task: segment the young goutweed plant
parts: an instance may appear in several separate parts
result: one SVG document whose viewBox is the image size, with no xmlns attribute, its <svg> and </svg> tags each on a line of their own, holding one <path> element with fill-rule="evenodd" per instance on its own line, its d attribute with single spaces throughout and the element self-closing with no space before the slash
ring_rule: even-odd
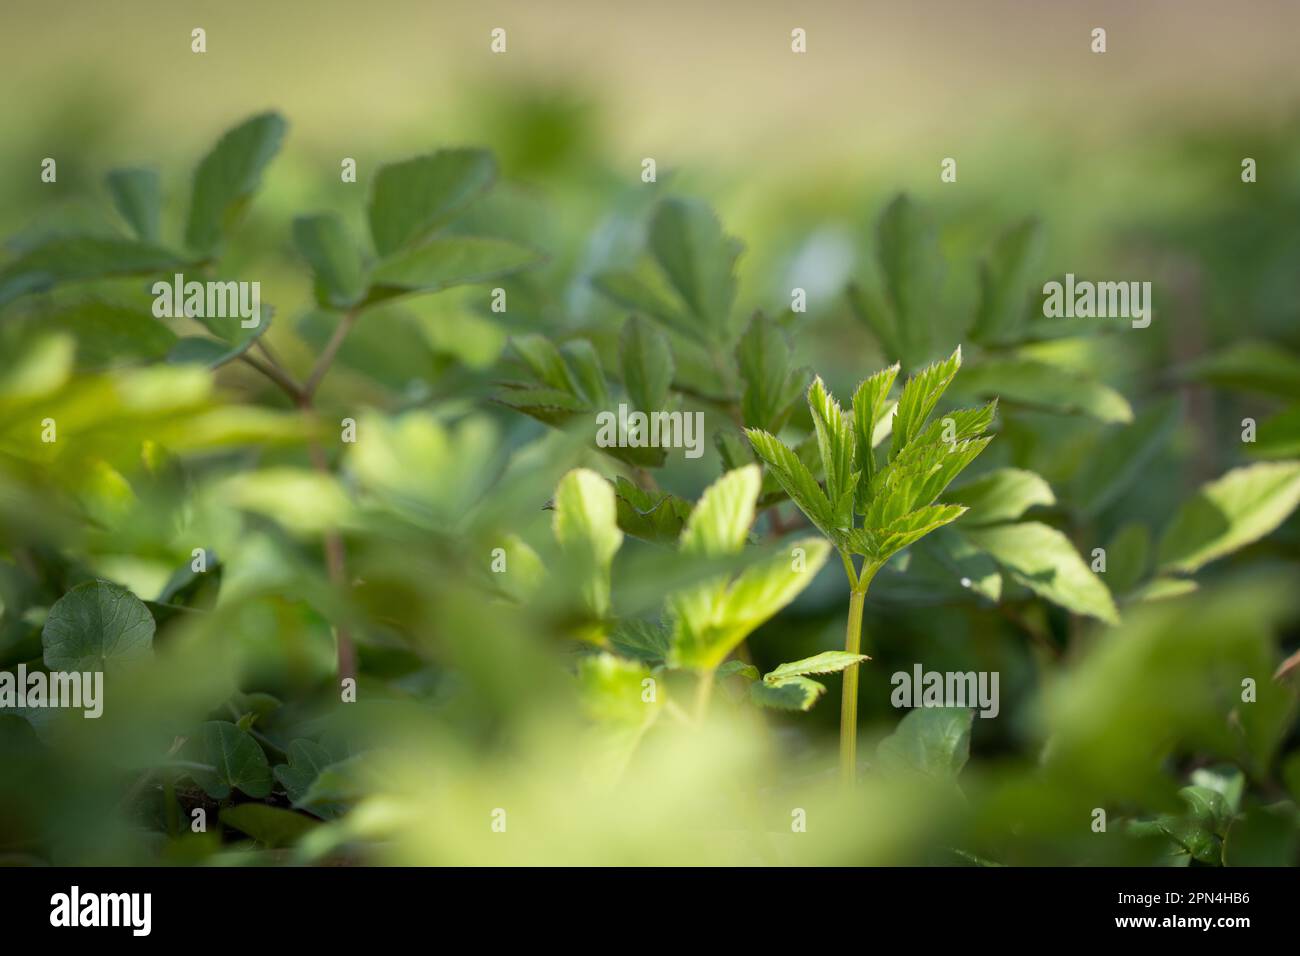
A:
<svg viewBox="0 0 1300 956">
<path fill-rule="evenodd" d="M 996 401 L 979 408 L 954 411 L 933 422 L 929 418 L 962 364 L 960 347 L 948 359 L 925 368 L 907 382 L 890 419 L 888 397 L 900 367 L 896 364 L 875 374 L 857 386 L 850 412 L 844 412 L 818 376 L 808 390 L 808 400 L 825 477 L 824 490 L 798 455 L 774 435 L 759 429 L 746 429 L 751 444 L 792 500 L 840 553 L 851 589 L 845 653 L 859 655 L 863 606 L 872 578 L 893 555 L 962 515 L 967 508 L 954 504 L 934 504 L 937 498 L 992 440 L 983 434 L 994 418 Z M 845 669 L 841 718 L 840 754 L 842 779 L 851 784 L 856 776 L 857 664 Z M 879 458 L 875 449 L 876 435 L 891 430 L 888 452 Z"/>
</svg>

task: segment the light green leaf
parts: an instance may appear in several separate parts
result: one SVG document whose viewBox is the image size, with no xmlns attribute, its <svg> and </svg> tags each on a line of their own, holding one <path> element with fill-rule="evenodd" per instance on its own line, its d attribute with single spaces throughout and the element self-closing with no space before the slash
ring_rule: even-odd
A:
<svg viewBox="0 0 1300 956">
<path fill-rule="evenodd" d="M 918 708 L 909 712 L 900 722 L 894 733 L 880 742 L 876 754 L 881 769 L 887 773 L 908 775 L 915 774 L 943 781 L 955 781 L 968 760 L 973 711 L 967 708 Z"/>
<path fill-rule="evenodd" d="M 634 407 L 647 413 L 665 408 L 675 368 L 670 346 L 663 332 L 634 315 L 624 324 L 621 339 L 621 361 L 624 387 Z"/>
<path fill-rule="evenodd" d="M 643 663 L 626 660 L 607 653 L 599 653 L 580 658 L 577 668 L 579 699 L 583 710 L 590 719 L 603 723 L 635 728 L 643 727 L 655 719 L 662 705 L 657 693 L 652 701 L 644 700 L 645 690 L 643 682 L 652 675 L 650 671 Z"/>
<path fill-rule="evenodd" d="M 403 247 L 418 243 L 449 222 L 490 187 L 496 175 L 495 161 L 489 152 L 479 149 L 448 149 L 381 167 L 376 174 L 368 215 L 372 239 L 380 257 L 387 257 Z"/>
<path fill-rule="evenodd" d="M 961 366 L 962 360 L 960 345 L 947 360 L 932 364 L 912 377 L 906 384 L 900 397 L 894 418 L 889 459 L 893 459 L 920 433 L 939 399 L 953 380 Z"/>
<path fill-rule="evenodd" d="M 430 293 L 461 285 L 476 284 L 506 276 L 538 264 L 543 259 L 537 252 L 514 242 L 491 238 L 457 236 L 433 239 L 412 248 L 397 251 L 377 264 L 371 275 L 371 291 L 366 301 L 372 303 L 408 293 Z"/>
<path fill-rule="evenodd" d="M 48 669 L 59 671 L 102 671 L 109 667 L 143 658 L 151 654 L 155 623 L 143 602 L 128 590 L 108 582 L 96 580 L 78 585 L 65 594 L 50 608 L 42 630 L 43 661 Z"/>
<path fill-rule="evenodd" d="M 945 501 L 961 503 L 969 509 L 966 525 L 983 525 L 1017 520 L 1033 506 L 1050 506 L 1057 502 L 1049 484 L 1039 475 L 1031 471 L 1013 468 L 1001 468 L 988 473 L 968 483 L 947 491 L 944 496 Z"/>
<path fill-rule="evenodd" d="M 743 548 L 755 515 L 755 508 L 761 484 L 761 473 L 757 465 L 748 465 L 728 472 L 708 487 L 693 510 L 682 533 L 681 548 L 687 553 L 715 556 L 737 553 Z"/>
<path fill-rule="evenodd" d="M 251 118 L 225 133 L 196 169 L 185 237 L 186 245 L 195 252 L 206 255 L 212 253 L 222 238 L 237 222 L 260 184 L 263 171 L 280 148 L 287 126 L 282 117 L 274 113 L 265 113 Z"/>
<path fill-rule="evenodd" d="M 833 510 L 832 519 L 836 527 L 847 527 L 851 525 L 860 472 L 855 471 L 857 460 L 853 426 L 831 394 L 826 390 L 821 378 L 817 377 L 809 388 L 808 401 L 826 481 L 826 491 Z"/>
<path fill-rule="evenodd" d="M 757 681 L 750 685 L 750 700 L 757 705 L 773 709 L 800 711 L 808 711 L 826 690 L 825 685 L 805 677 L 793 677 L 777 682 Z"/>
<path fill-rule="evenodd" d="M 896 363 L 861 382 L 854 394 L 852 410 L 856 440 L 857 469 L 862 476 L 863 485 L 859 490 L 865 493 L 865 486 L 875 475 L 877 466 L 873 450 L 877 442 L 877 432 L 886 415 L 889 394 L 900 367 Z M 861 494 L 858 501 L 859 510 L 865 508 L 866 500 Z"/>
<path fill-rule="evenodd" d="M 738 676 L 751 681 L 759 680 L 761 675 L 756 667 L 741 660 L 731 659 L 722 664 L 715 673 L 715 677 L 719 680 L 732 676 Z"/>
<path fill-rule="evenodd" d="M 764 676 L 765 681 L 775 683 L 792 677 L 833 673 L 845 670 L 869 659 L 866 655 L 855 654 L 844 651 L 833 650 L 824 652 L 801 660 L 782 664 Z"/>
<path fill-rule="evenodd" d="M 139 239 L 149 242 L 155 242 L 159 236 L 159 224 L 162 201 L 158 173 L 151 169 L 118 169 L 108 173 L 106 183 L 117 211 Z"/>
<path fill-rule="evenodd" d="M 355 304 L 365 292 L 365 281 L 360 254 L 351 241 L 341 217 L 333 212 L 297 217 L 293 223 L 293 238 L 298 251 L 311 266 L 314 278 L 314 291 L 316 300 L 321 306 L 343 308 Z"/>
<path fill-rule="evenodd" d="M 1162 569 L 1190 573 L 1213 561 L 1260 539 L 1274 531 L 1300 504 L 1300 461 L 1253 464 L 1235 469 L 1202 487 L 1196 495 L 1184 504 L 1164 533 L 1159 548 L 1159 563 Z"/>
<path fill-rule="evenodd" d="M 191 776 L 210 797 L 220 800 L 228 798 L 234 788 L 251 797 L 262 798 L 270 794 L 272 786 L 272 772 L 264 752 L 250 734 L 228 721 L 210 721 L 203 724 L 198 735 L 190 740 L 187 746 L 193 760 L 214 767 L 212 771 L 191 770 Z"/>
<path fill-rule="evenodd" d="M 1092 572 L 1066 536 L 1055 528 L 1036 522 L 1014 524 L 963 530 L 963 534 L 973 545 L 986 551 L 1019 582 L 1041 596 L 1073 612 L 1091 616 L 1109 623 L 1118 622 L 1118 614 L 1109 591 L 1101 579 Z"/>
<path fill-rule="evenodd" d="M 556 490 L 553 532 L 567 559 L 575 563 L 576 571 L 583 583 L 583 593 L 589 609 L 596 618 L 604 618 L 609 612 L 610 565 L 623 540 L 623 534 L 617 526 L 617 512 L 614 490 L 607 481 L 595 472 L 585 469 L 576 469 L 566 473 Z"/>
<path fill-rule="evenodd" d="M 758 456 L 765 462 L 781 487 L 815 526 L 828 535 L 834 533 L 835 525 L 831 504 L 806 465 L 790 448 L 773 435 L 758 429 L 746 429 L 745 433 Z"/>
<path fill-rule="evenodd" d="M 666 629 L 656 623 L 634 619 L 632 620 L 620 620 L 610 636 L 610 644 L 613 649 L 624 656 L 647 663 L 659 663 L 666 659 L 669 653 L 670 635 Z"/>
</svg>

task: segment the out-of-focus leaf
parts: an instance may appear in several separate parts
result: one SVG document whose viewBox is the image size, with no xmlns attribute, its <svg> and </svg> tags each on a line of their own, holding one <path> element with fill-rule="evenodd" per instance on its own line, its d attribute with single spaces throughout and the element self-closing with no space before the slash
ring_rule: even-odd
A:
<svg viewBox="0 0 1300 956">
<path fill-rule="evenodd" d="M 986 359 L 967 368 L 954 387 L 961 393 L 978 397 L 995 396 L 1004 401 L 1055 412 L 1084 414 L 1107 423 L 1127 423 L 1133 421 L 1133 412 L 1127 400 L 1118 392 L 1102 383 L 1045 363 L 1023 358 Z"/>
<path fill-rule="evenodd" d="M 1065 497 L 1085 518 L 1097 515 L 1120 496 L 1145 470 L 1173 433 L 1181 417 L 1181 404 L 1176 400 L 1166 400 L 1143 410 L 1131 424 L 1113 426 L 1099 432 L 1089 453 L 1071 483 L 1070 493 Z"/>
<path fill-rule="evenodd" d="M 372 290 L 367 302 L 376 302 L 407 293 L 430 293 L 460 285 L 481 283 L 506 276 L 539 263 L 542 257 L 534 250 L 506 240 L 487 238 L 458 236 L 433 239 L 411 248 L 399 250 L 376 265 L 371 275 Z"/>
<path fill-rule="evenodd" d="M 1022 330 L 1026 316 L 1032 278 L 1041 261 L 1044 242 L 1042 226 L 1036 219 L 1027 219 L 1012 227 L 998 237 L 985 260 L 980 263 L 980 298 L 971 335 L 978 342 L 999 342 L 1013 339 Z"/>
<path fill-rule="evenodd" d="M 1300 461 L 1257 464 L 1234 469 L 1204 486 L 1183 505 L 1162 537 L 1159 548 L 1159 563 L 1162 569 L 1190 573 L 1217 559 L 1265 537 L 1279 526 L 1300 503 Z"/>
<path fill-rule="evenodd" d="M 418 243 L 449 222 L 490 187 L 496 176 L 496 164 L 490 152 L 479 149 L 448 149 L 381 167 L 376 174 L 368 213 L 371 235 L 376 250 L 381 257 L 387 257 L 404 246 Z"/>
<path fill-rule="evenodd" d="M 565 475 L 556 491 L 553 531 L 567 559 L 575 564 L 590 611 L 597 618 L 604 618 L 609 611 L 610 565 L 623 540 L 623 534 L 617 524 L 617 510 L 613 488 L 603 477 L 587 469 L 575 469 Z"/>
<path fill-rule="evenodd" d="M 47 290 L 66 282 L 123 276 L 160 274 L 183 267 L 184 261 L 173 252 L 151 243 L 125 238 L 80 236 L 54 238 L 29 250 L 0 269 L 0 307 L 22 295 Z"/>
<path fill-rule="evenodd" d="M 707 488 L 688 519 L 681 538 L 682 549 L 688 553 L 715 556 L 738 552 L 743 546 L 753 522 L 760 485 L 760 472 L 757 466 L 750 465 L 729 472 Z"/>
<path fill-rule="evenodd" d="M 774 682 L 758 681 L 750 685 L 750 698 L 753 703 L 766 708 L 797 711 L 808 711 L 826 690 L 825 685 L 805 677 L 798 676 Z"/>
<path fill-rule="evenodd" d="M 1273 395 L 1291 400 L 1300 399 L 1300 357 L 1288 350 L 1272 343 L 1261 341 L 1241 341 L 1233 344 L 1222 351 L 1194 362 L 1183 371 L 1186 376 L 1218 387 Z"/>
<path fill-rule="evenodd" d="M 257 803 L 245 803 L 235 806 L 221 808 L 219 816 L 221 823 L 244 833 L 267 848 L 276 849 L 291 846 L 321 824 L 302 814 L 281 808 Z"/>
<path fill-rule="evenodd" d="M 943 500 L 964 505 L 969 509 L 964 521 L 967 526 L 991 524 L 1017 520 L 1032 507 L 1040 505 L 1047 506 L 1056 504 L 1055 496 L 1047 482 L 1035 472 L 1014 468 L 997 469 L 963 485 L 950 489 L 942 496 Z"/>
<path fill-rule="evenodd" d="M 967 708 L 923 708 L 913 709 L 902 719 L 893 734 L 881 741 L 876 750 L 877 761 L 884 773 L 908 775 L 916 774 L 944 781 L 955 781 L 968 760 L 973 711 Z"/>
<path fill-rule="evenodd" d="M 155 170 L 135 168 L 110 171 L 105 180 L 117 211 L 139 239 L 149 242 L 155 242 L 159 236 L 159 224 L 162 200 L 158 174 Z"/>
<path fill-rule="evenodd" d="M 1150 564 L 1151 534 L 1146 525 L 1134 522 L 1123 526 L 1112 537 L 1106 547 L 1106 581 L 1113 594 L 1125 594 L 1131 591 L 1145 576 Z"/>
<path fill-rule="evenodd" d="M 623 326 L 621 342 L 621 361 L 624 387 L 634 407 L 647 413 L 664 409 L 675 368 L 670 346 L 664 334 L 638 317 L 633 315 Z"/>
<path fill-rule="evenodd" d="M 649 250 L 708 340 L 724 346 L 734 338 L 731 310 L 736 288 L 735 266 L 743 245 L 737 240 L 725 234 L 718 219 L 708 205 L 692 200 L 669 198 L 659 204 L 649 225 Z"/>
<path fill-rule="evenodd" d="M 760 314 L 755 314 L 735 351 L 741 378 L 744 383 L 742 399 L 742 417 L 745 425 L 778 434 L 787 421 L 793 405 L 804 391 L 810 371 L 805 368 L 791 368 L 790 350 L 784 334 L 775 322 Z"/>
<path fill-rule="evenodd" d="M 297 217 L 293 223 L 293 235 L 296 248 L 313 269 L 315 300 L 324 307 L 345 308 L 355 304 L 365 292 L 365 280 L 363 267 L 358 250 L 353 245 L 341 218 L 334 212 Z"/>
<path fill-rule="evenodd" d="M 213 252 L 225 234 L 236 224 L 259 186 L 264 169 L 279 150 L 288 125 L 277 113 L 265 113 L 253 117 L 225 133 L 196 169 L 185 239 L 187 247 L 197 253 L 206 255 Z"/>
</svg>

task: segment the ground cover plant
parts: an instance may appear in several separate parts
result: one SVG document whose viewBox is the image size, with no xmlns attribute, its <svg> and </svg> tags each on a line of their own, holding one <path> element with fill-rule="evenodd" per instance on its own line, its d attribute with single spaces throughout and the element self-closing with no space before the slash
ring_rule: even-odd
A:
<svg viewBox="0 0 1300 956">
<path fill-rule="evenodd" d="M 1285 336 L 1228 342 L 1171 364 L 1151 328 L 1043 315 L 1045 222 L 990 223 L 983 253 L 950 259 L 933 212 L 908 196 L 881 196 L 852 274 L 812 313 L 798 294 L 750 298 L 739 276 L 752 247 L 731 235 L 705 199 L 658 188 L 624 220 L 622 236 L 576 267 L 572 248 L 591 237 L 557 237 L 485 147 L 388 157 L 365 180 L 366 206 L 255 214 L 290 125 L 271 111 L 238 122 L 198 158 L 185 196 L 165 195 L 159 170 L 112 170 L 102 181 L 103 225 L 15 237 L 0 268 L 0 638 L 0 855 L 9 863 L 835 863 L 1293 865 L 1300 849 L 1296 604 L 1300 359 Z M 88 676 L 78 707 L 52 707 L 61 674 Z M 943 276 L 956 274 L 969 296 L 944 296 Z"/>
</svg>

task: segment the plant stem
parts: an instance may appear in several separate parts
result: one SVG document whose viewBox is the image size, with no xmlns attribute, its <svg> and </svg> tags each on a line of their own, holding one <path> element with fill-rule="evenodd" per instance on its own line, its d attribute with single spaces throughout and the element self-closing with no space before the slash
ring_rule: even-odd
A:
<svg viewBox="0 0 1300 956">
<path fill-rule="evenodd" d="M 302 394 L 305 401 L 310 402 L 323 377 L 329 369 L 336 355 L 354 324 L 359 314 L 357 309 L 352 309 L 343 314 L 330 339 L 318 359 L 302 389 Z"/>
<path fill-rule="evenodd" d="M 844 786 L 852 788 L 856 781 L 857 708 L 859 677 L 859 664 L 854 664 L 844 670 L 842 694 L 840 740 L 840 759 L 841 779 Z M 861 630 L 864 605 L 869 585 L 877 570 L 877 566 L 865 564 L 860 575 L 854 572 L 852 561 L 845 553 L 841 552 L 852 585 L 845 644 L 846 653 L 861 654 Z"/>
<path fill-rule="evenodd" d="M 700 674 L 700 679 L 696 689 L 695 710 L 695 719 L 696 723 L 702 723 L 706 715 L 710 700 L 714 682 L 714 670 L 709 670 Z"/>
</svg>

